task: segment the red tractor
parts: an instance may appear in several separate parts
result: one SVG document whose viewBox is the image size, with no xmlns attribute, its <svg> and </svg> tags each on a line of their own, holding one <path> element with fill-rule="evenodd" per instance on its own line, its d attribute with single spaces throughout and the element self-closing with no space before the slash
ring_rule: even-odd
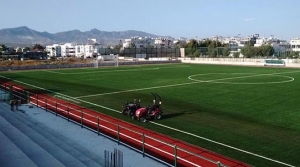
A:
<svg viewBox="0 0 300 167">
<path fill-rule="evenodd" d="M 149 119 L 153 119 L 157 120 L 161 119 L 162 114 L 163 112 L 161 108 L 161 97 L 155 93 L 150 93 L 154 96 L 153 105 L 151 107 L 149 106 L 142 108 L 137 109 L 135 113 L 135 116 L 132 116 L 133 119 L 137 118 L 135 119 L 142 121 L 140 122 L 145 122 Z M 157 103 L 156 99 L 157 97 L 159 98 L 159 102 Z"/>
<path fill-rule="evenodd" d="M 137 101 L 135 98 L 133 104 L 131 101 L 130 103 L 126 102 L 122 107 L 123 107 L 122 113 L 123 115 L 127 115 L 131 117 L 134 116 L 137 109 L 141 108 L 140 104 L 140 100 Z"/>
</svg>

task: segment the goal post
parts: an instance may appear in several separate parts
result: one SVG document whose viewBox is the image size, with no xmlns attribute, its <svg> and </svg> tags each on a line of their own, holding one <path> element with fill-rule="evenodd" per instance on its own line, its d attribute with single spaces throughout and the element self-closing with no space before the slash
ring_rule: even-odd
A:
<svg viewBox="0 0 300 167">
<path fill-rule="evenodd" d="M 99 64 L 99 62 L 98 58 L 96 58 L 93 60 L 94 68 L 98 68 Z"/>
<path fill-rule="evenodd" d="M 118 54 L 116 55 L 114 55 L 115 68 L 116 67 L 120 66 L 119 65 L 119 58 Z"/>
<path fill-rule="evenodd" d="M 104 66 L 102 65 L 106 66 L 108 66 L 106 65 L 111 66 L 118 67 L 119 65 L 119 56 L 118 54 L 114 55 L 110 54 L 112 55 L 104 55 L 98 56 L 95 58 L 94 58 L 93 62 L 94 68 L 98 68 L 100 64 L 100 66 Z"/>
</svg>

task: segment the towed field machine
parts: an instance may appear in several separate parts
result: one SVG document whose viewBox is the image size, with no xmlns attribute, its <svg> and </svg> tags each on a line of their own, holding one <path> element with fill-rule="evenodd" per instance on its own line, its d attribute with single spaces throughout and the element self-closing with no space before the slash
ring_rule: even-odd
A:
<svg viewBox="0 0 300 167">
<path fill-rule="evenodd" d="M 141 108 L 140 103 L 140 99 L 137 101 L 135 98 L 133 102 L 127 102 L 122 106 L 123 108 L 122 113 L 123 115 L 127 115 L 131 117 L 134 116 L 137 109 Z"/>
</svg>

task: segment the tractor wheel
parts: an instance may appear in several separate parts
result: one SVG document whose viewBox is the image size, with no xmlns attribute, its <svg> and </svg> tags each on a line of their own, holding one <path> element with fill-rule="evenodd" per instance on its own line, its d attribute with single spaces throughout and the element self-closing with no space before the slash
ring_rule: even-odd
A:
<svg viewBox="0 0 300 167">
<path fill-rule="evenodd" d="M 130 110 L 129 109 L 128 114 L 130 117 L 134 116 L 134 113 Z"/>
<path fill-rule="evenodd" d="M 129 111 L 127 109 L 123 109 L 122 113 L 123 115 L 127 115 L 127 111 Z"/>
<path fill-rule="evenodd" d="M 143 117 L 141 117 L 140 120 L 141 122 L 145 123 L 147 120 Z"/>
<path fill-rule="evenodd" d="M 161 118 L 161 114 L 156 114 L 155 116 L 155 120 L 160 120 Z"/>
</svg>

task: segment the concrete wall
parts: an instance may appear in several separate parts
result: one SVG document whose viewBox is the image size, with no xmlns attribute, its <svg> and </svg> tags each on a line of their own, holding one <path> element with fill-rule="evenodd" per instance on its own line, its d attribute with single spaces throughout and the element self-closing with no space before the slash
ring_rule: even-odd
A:
<svg viewBox="0 0 300 167">
<path fill-rule="evenodd" d="M 260 59 L 242 58 L 180 58 L 180 60 L 184 63 L 206 64 L 227 65 L 231 65 L 248 66 L 264 66 L 265 64 L 265 59 Z M 285 62 L 285 67 L 300 68 L 300 60 L 298 59 L 283 59 Z"/>
</svg>

